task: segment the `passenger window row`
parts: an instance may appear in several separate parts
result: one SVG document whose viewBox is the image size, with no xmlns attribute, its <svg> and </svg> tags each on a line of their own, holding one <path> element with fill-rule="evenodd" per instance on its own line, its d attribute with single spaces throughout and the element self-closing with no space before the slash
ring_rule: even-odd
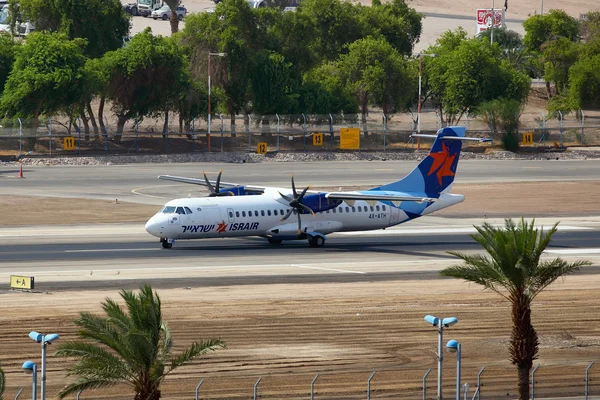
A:
<svg viewBox="0 0 600 400">
<path fill-rule="evenodd" d="M 328 210 L 326 212 L 328 215 L 331 211 L 334 213 L 342 213 L 345 211 L 346 213 L 365 212 L 386 211 L 386 206 L 384 205 L 381 206 L 377 205 L 375 207 L 371 206 L 367 206 L 349 207 L 350 206 L 333 208 L 332 210 Z M 288 210 L 278 209 L 280 210 L 274 209 L 276 210 L 260 210 L 260 216 L 284 216 Z M 235 211 L 235 215 L 237 218 L 252 217 L 259 217 L 259 211 L 255 210 L 250 211 Z M 234 217 L 234 212 L 229 210 L 229 217 L 232 218 Z M 296 213 L 295 209 L 293 213 Z M 324 213 L 322 211 L 318 213 Z"/>
</svg>

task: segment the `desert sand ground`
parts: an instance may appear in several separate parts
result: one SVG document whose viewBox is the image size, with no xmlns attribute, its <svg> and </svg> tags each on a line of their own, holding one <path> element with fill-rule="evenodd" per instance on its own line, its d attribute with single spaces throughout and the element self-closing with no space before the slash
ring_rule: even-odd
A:
<svg viewBox="0 0 600 400">
<path fill-rule="evenodd" d="M 283 284 L 161 290 L 165 318 L 171 327 L 177 350 L 193 341 L 211 337 L 220 337 L 229 346 L 180 369 L 166 380 L 162 389 L 165 399 L 191 399 L 198 381 L 205 379 L 199 393 L 201 399 L 250 399 L 255 381 L 260 377 L 259 394 L 262 399 L 308 399 L 311 379 L 319 372 L 316 388 L 316 399 L 365 399 L 367 379 L 373 370 L 377 372 L 371 383 L 373 399 L 412 399 L 421 397 L 421 377 L 431 367 L 428 383 L 428 398 L 435 398 L 437 332 L 423 322 L 423 315 L 457 316 L 461 322 L 446 332 L 445 339 L 459 338 L 463 346 L 463 381 L 474 386 L 478 370 L 484 366 L 482 398 L 516 398 L 516 371 L 509 361 L 507 347 L 511 324 L 508 304 L 496 295 L 457 280 L 412 280 L 404 281 L 303 285 Z M 589 362 L 600 358 L 600 328 L 598 324 L 600 277 L 596 275 L 574 275 L 552 285 L 536 300 L 533 312 L 534 323 L 540 335 L 540 369 L 536 375 L 536 394 L 540 396 L 561 395 L 582 395 L 584 371 Z M 106 297 L 119 298 L 116 291 L 72 291 L 40 294 L 6 292 L 0 293 L 0 363 L 8 374 L 8 398 L 13 398 L 18 387 L 25 388 L 22 399 L 29 396 L 29 379 L 19 368 L 24 359 L 39 359 L 39 347 L 27 338 L 28 331 L 61 332 L 61 341 L 74 338 L 75 328 L 71 321 L 81 311 L 100 312 L 99 302 Z M 470 197 L 469 208 L 455 207 L 445 212 L 445 216 L 479 215 L 508 213 L 512 215 L 543 213 L 568 216 L 584 216 L 597 209 L 592 200 L 586 201 L 591 189 L 598 193 L 600 183 L 553 182 L 528 184 L 492 185 L 456 185 L 456 191 Z M 66 201 L 81 205 L 82 200 L 56 200 L 2 197 L 2 208 L 12 207 L 15 225 L 33 224 L 21 211 L 35 204 L 38 211 L 36 224 L 53 224 L 62 216 Z M 65 223 L 98 222 L 98 214 L 107 211 L 132 215 L 132 221 L 144 221 L 155 207 L 85 200 L 86 212 Z M 49 356 L 48 398 L 53 397 L 65 381 L 63 374 L 68 361 Z M 81 399 L 132 399 L 129 387 L 121 385 L 108 390 L 85 392 Z M 445 396 L 454 396 L 455 363 L 453 355 L 447 353 L 445 364 Z M 598 373 L 592 368 L 591 394 L 599 393 Z M 499 194 L 490 200 L 489 193 Z"/>
</svg>

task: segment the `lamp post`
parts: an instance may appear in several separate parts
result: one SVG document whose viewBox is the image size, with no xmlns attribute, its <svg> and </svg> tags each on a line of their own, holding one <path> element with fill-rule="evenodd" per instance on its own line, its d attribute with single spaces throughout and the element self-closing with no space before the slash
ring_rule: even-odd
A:
<svg viewBox="0 0 600 400">
<path fill-rule="evenodd" d="M 441 319 L 431 315 L 428 315 L 423 318 L 427 322 L 438 329 L 438 350 L 437 354 L 438 358 L 438 377 L 437 400 L 443 400 L 442 387 L 442 371 L 443 353 L 442 349 L 443 337 L 443 329 L 451 326 L 458 323 L 458 319 L 454 317 L 445 318 Z"/>
<path fill-rule="evenodd" d="M 456 352 L 457 363 L 456 382 L 456 400 L 460 400 L 461 386 L 461 345 L 458 341 L 454 340 L 450 340 L 447 344 L 448 351 L 452 353 Z"/>
<path fill-rule="evenodd" d="M 437 54 L 418 53 L 417 57 L 419 58 L 419 64 L 418 87 L 418 106 L 417 129 L 417 133 L 420 134 L 421 132 L 421 119 L 422 97 L 422 61 L 424 56 L 437 57 Z M 417 149 L 420 149 L 420 137 L 417 137 Z"/>
<path fill-rule="evenodd" d="M 40 400 L 46 400 L 46 349 L 47 345 L 52 343 L 59 339 L 59 334 L 52 334 L 44 335 L 34 331 L 33 331 L 28 335 L 31 339 L 41 344 L 42 351 L 41 360 L 41 371 Z"/>
<path fill-rule="evenodd" d="M 208 114 L 207 137 L 207 148 L 210 153 L 210 144 L 211 122 L 211 56 L 216 56 L 223 57 L 227 55 L 227 53 L 221 53 L 223 52 L 217 53 L 209 52 L 208 55 Z"/>
<path fill-rule="evenodd" d="M 37 365 L 32 361 L 28 360 L 23 363 L 22 367 L 26 374 L 32 374 L 32 400 L 36 400 L 37 398 Z"/>
</svg>

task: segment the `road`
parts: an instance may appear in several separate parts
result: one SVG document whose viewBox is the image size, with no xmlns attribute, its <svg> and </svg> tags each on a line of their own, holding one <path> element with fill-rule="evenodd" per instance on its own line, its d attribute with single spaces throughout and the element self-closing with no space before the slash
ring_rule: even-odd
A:
<svg viewBox="0 0 600 400">
<path fill-rule="evenodd" d="M 214 180 L 219 171 L 223 169 L 223 181 L 250 184 L 288 187 L 293 173 L 298 186 L 311 185 L 316 188 L 355 185 L 375 186 L 400 179 L 415 167 L 417 161 L 354 161 L 350 162 L 336 162 L 232 164 L 211 163 L 165 164 L 141 164 L 98 166 L 66 166 L 40 167 L 28 166 L 24 168 L 25 179 L 15 179 L 19 172 L 13 167 L 0 167 L 0 194 L 35 196 L 84 198 L 111 200 L 117 199 L 137 203 L 163 205 L 165 200 L 197 192 L 195 186 L 157 180 L 159 174 L 201 177 L 204 170 Z M 600 175 L 600 160 L 537 161 L 527 160 L 460 160 L 455 183 L 525 182 L 538 181 L 593 181 Z"/>
</svg>

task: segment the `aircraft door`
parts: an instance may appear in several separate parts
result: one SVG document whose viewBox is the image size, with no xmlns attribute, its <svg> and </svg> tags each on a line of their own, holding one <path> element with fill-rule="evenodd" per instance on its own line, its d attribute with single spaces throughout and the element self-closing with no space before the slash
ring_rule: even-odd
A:
<svg viewBox="0 0 600 400">
<path fill-rule="evenodd" d="M 229 208 L 227 210 L 227 217 L 223 219 L 228 219 L 229 222 L 232 223 L 235 221 L 234 214 L 234 213 L 233 209 Z"/>
<path fill-rule="evenodd" d="M 398 208 L 394 206 L 388 205 L 388 207 L 390 211 L 390 226 L 398 224 L 400 221 L 399 212 L 399 208 Z"/>
</svg>

